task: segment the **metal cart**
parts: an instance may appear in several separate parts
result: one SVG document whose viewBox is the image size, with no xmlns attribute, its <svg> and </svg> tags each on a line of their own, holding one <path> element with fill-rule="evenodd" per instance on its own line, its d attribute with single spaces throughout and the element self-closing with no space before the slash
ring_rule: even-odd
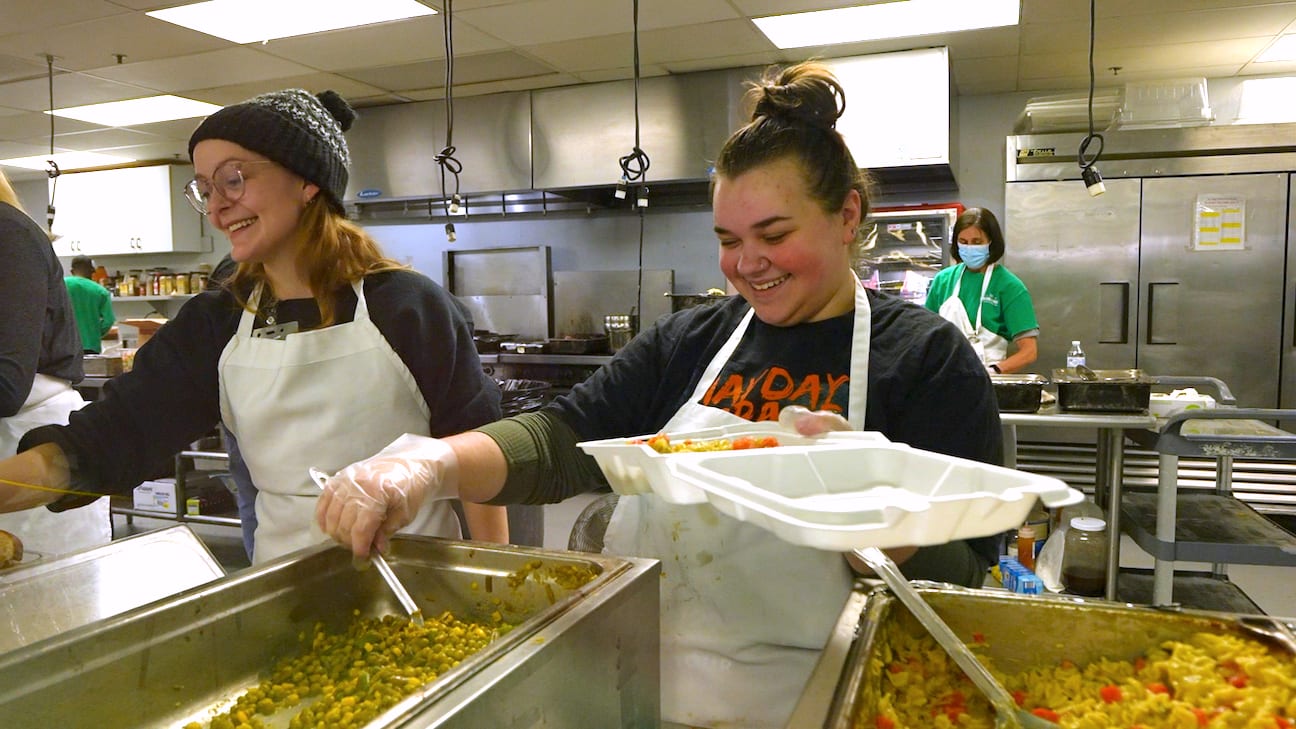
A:
<svg viewBox="0 0 1296 729">
<path fill-rule="evenodd" d="M 1138 600 L 1133 594 L 1147 592 L 1135 573 L 1122 574 L 1120 591 L 1124 598 L 1160 606 L 1171 605 L 1174 593 L 1190 593 L 1196 607 L 1234 612 L 1261 612 L 1237 586 L 1228 581 L 1224 565 L 1234 563 L 1296 567 L 1296 537 L 1232 495 L 1232 467 L 1234 457 L 1262 460 L 1296 461 L 1296 435 L 1266 423 L 1296 418 L 1296 410 L 1237 408 L 1226 384 L 1210 377 L 1157 377 L 1158 385 L 1210 386 L 1217 390 L 1222 407 L 1184 411 L 1167 418 L 1158 430 L 1130 435 L 1159 454 L 1158 483 L 1156 493 L 1127 493 L 1119 504 L 1126 533 L 1154 558 L 1150 600 Z M 1216 487 L 1210 492 L 1185 492 L 1178 488 L 1178 468 L 1181 455 L 1216 459 Z M 1211 573 L 1175 572 L 1175 560 L 1211 563 Z"/>
</svg>

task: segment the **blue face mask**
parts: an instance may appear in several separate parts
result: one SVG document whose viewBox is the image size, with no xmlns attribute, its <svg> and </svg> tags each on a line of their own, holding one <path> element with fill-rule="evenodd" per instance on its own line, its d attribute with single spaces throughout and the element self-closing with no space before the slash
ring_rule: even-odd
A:
<svg viewBox="0 0 1296 729">
<path fill-rule="evenodd" d="M 985 266 L 988 261 L 990 254 L 990 247 L 988 244 L 984 245 L 971 245 L 960 243 L 958 245 L 958 252 L 963 262 L 971 269 L 979 269 Z"/>
</svg>

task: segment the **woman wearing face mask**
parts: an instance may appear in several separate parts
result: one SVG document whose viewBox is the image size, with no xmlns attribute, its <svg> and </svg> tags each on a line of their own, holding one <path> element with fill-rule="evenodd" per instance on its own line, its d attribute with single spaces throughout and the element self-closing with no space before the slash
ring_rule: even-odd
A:
<svg viewBox="0 0 1296 729">
<path fill-rule="evenodd" d="M 955 246 L 951 251 L 953 258 L 961 263 L 941 271 L 932 282 L 925 303 L 926 307 L 957 325 L 966 335 L 991 374 L 1020 372 L 1036 361 L 1039 327 L 1030 295 L 1024 283 L 1004 266 L 998 264 L 1005 252 L 1004 238 L 999 223 L 993 213 L 983 208 L 969 208 L 957 218 L 952 230 Z M 1010 343 L 1015 351 L 1009 355 Z"/>
</svg>

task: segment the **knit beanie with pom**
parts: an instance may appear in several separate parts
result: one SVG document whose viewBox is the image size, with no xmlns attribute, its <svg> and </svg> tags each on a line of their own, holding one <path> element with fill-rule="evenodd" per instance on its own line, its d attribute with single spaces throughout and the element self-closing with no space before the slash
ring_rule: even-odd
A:
<svg viewBox="0 0 1296 729">
<path fill-rule="evenodd" d="M 342 203 L 348 179 L 349 152 L 344 135 L 356 117 L 355 112 L 341 96 L 332 90 L 315 95 L 301 89 L 289 89 L 260 95 L 243 102 L 225 107 L 206 118 L 190 137 L 188 149 L 191 161 L 195 146 L 203 140 L 216 139 L 230 141 L 266 157 L 321 188 L 332 208 L 340 214 L 344 212 Z"/>
</svg>

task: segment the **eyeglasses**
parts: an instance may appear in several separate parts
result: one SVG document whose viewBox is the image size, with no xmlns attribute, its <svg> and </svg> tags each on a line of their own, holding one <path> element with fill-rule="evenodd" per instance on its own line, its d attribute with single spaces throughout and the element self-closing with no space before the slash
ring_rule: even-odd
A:
<svg viewBox="0 0 1296 729">
<path fill-rule="evenodd" d="M 213 192 L 217 192 L 228 202 L 236 202 L 244 195 L 246 180 L 242 167 L 261 164 L 273 164 L 272 160 L 254 160 L 250 161 L 233 161 L 225 162 L 216 169 L 210 179 L 196 177 L 184 185 L 184 194 L 194 209 L 201 214 L 208 215 L 210 202 Z"/>
</svg>

